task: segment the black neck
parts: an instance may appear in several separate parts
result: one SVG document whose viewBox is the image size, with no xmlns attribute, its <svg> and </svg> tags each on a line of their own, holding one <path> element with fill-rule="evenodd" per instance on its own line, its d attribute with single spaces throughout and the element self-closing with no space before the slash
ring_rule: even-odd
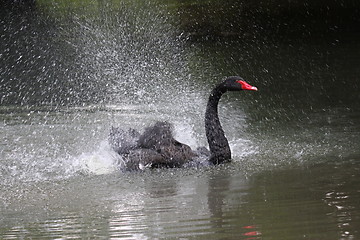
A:
<svg viewBox="0 0 360 240">
<path fill-rule="evenodd" d="M 231 153 L 229 145 L 219 120 L 218 113 L 218 104 L 222 94 L 226 92 L 220 84 L 215 88 L 214 88 L 209 97 L 205 115 L 205 126 L 206 134 L 211 154 L 210 161 L 215 164 L 221 164 L 219 163 L 230 161 L 231 157 Z"/>
</svg>

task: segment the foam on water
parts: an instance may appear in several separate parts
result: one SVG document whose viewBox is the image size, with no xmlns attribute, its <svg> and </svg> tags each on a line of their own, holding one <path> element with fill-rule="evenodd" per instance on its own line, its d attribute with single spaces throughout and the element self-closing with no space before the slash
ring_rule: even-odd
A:
<svg viewBox="0 0 360 240">
<path fill-rule="evenodd" d="M 83 153 L 79 156 L 75 158 L 75 162 L 77 162 L 80 169 L 85 172 L 91 174 L 99 175 L 112 173 L 118 170 L 121 164 L 121 157 L 115 152 L 111 148 L 106 140 L 104 140 L 99 144 L 99 148 L 89 153 Z"/>
</svg>

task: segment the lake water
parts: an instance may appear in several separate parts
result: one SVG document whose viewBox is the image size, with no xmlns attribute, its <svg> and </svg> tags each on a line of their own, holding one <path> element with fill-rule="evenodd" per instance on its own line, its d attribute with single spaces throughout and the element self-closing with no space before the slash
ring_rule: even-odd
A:
<svg viewBox="0 0 360 240">
<path fill-rule="evenodd" d="M 213 41 L 192 41 L 177 28 L 180 20 L 172 5 L 158 1 L 143 3 L 123 2 L 119 3 L 90 1 L 85 4 L 63 1 L 48 3 L 39 0 L 35 5 L 1 9 L 0 54 L 0 81 L 1 85 L 0 130 L 0 239 L 61 239 L 80 238 L 123 239 L 360 239 L 360 40 L 354 33 L 313 38 L 296 38 L 232 39 Z M 176 138 L 192 147 L 207 146 L 203 119 L 208 94 L 215 83 L 229 75 L 239 75 L 258 88 L 258 92 L 227 93 L 220 102 L 220 118 L 232 150 L 233 159 L 231 163 L 213 167 L 147 170 L 142 172 L 125 172 L 119 169 L 119 157 L 108 147 L 107 138 L 111 126 L 130 127 L 140 130 L 157 120 L 166 120 L 173 124 Z"/>
</svg>

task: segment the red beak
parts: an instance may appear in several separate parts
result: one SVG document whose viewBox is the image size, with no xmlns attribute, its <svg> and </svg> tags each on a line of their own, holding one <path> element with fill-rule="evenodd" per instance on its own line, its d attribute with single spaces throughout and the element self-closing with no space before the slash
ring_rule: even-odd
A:
<svg viewBox="0 0 360 240">
<path fill-rule="evenodd" d="M 257 91 L 258 89 L 256 87 L 252 86 L 244 81 L 236 81 L 240 84 L 241 84 L 243 90 L 250 90 Z"/>
</svg>

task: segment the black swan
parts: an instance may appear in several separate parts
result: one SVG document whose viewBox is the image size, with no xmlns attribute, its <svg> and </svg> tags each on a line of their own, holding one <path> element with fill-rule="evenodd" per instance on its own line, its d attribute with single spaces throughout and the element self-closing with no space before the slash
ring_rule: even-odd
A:
<svg viewBox="0 0 360 240">
<path fill-rule="evenodd" d="M 157 122 L 152 126 L 145 129 L 144 133 L 140 134 L 136 130 L 132 129 L 125 131 L 119 128 L 112 128 L 109 137 L 109 142 L 111 146 L 117 153 L 121 155 L 125 166 L 125 170 L 137 170 L 147 168 L 172 167 L 181 167 L 187 164 L 193 160 L 202 156 L 205 156 L 210 164 L 219 164 L 231 161 L 231 151 L 227 139 L 221 126 L 218 114 L 218 104 L 221 97 L 225 92 L 230 91 L 252 90 L 256 91 L 257 88 L 246 83 L 241 77 L 233 76 L 226 79 L 217 85 L 210 94 L 207 105 L 205 116 L 205 122 L 206 136 L 209 144 L 210 152 L 205 148 L 199 148 L 194 152 L 188 145 L 181 143 L 174 139 L 172 132 L 171 125 L 166 122 Z"/>
</svg>

